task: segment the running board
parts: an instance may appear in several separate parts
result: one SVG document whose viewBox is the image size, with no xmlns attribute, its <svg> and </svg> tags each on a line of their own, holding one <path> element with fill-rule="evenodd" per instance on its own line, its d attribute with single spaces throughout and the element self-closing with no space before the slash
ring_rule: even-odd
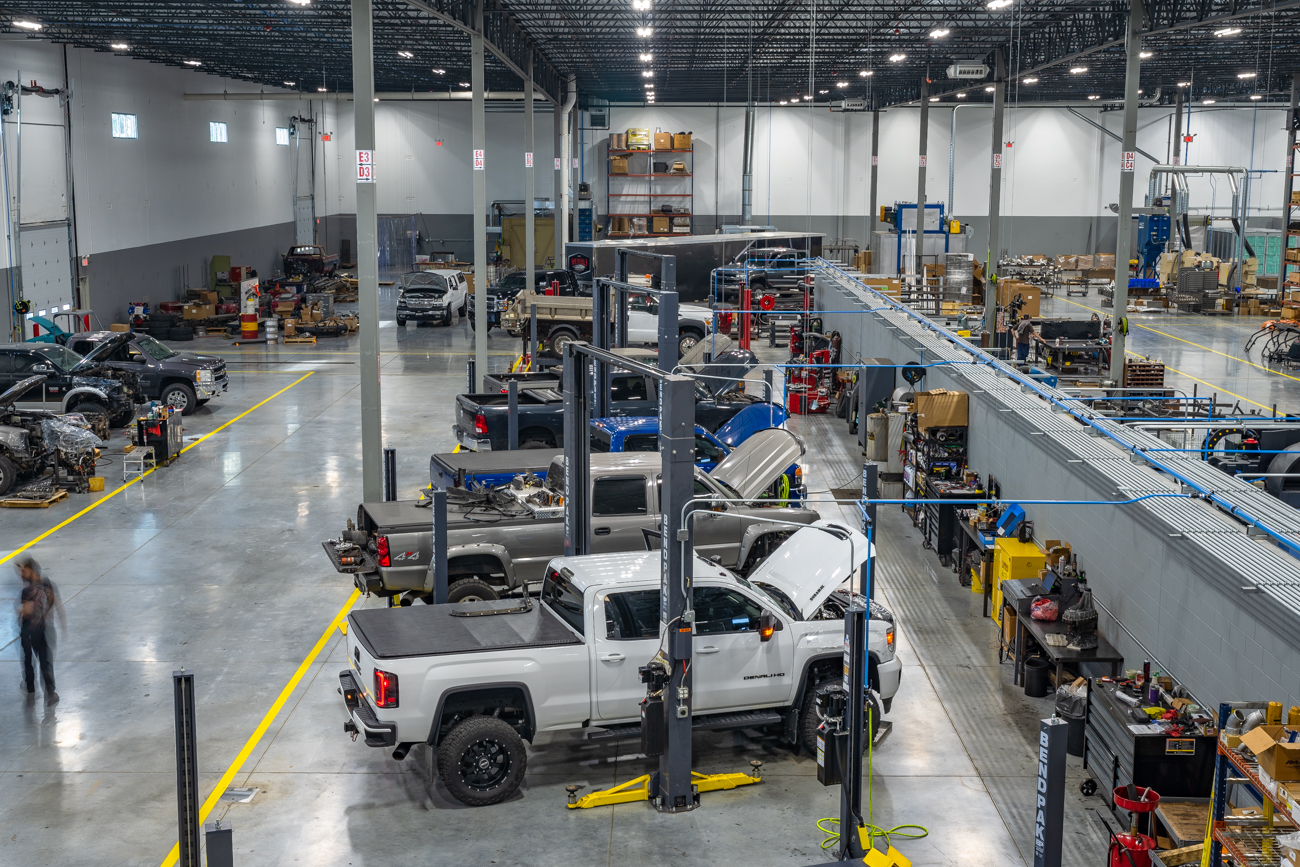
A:
<svg viewBox="0 0 1300 867">
<path fill-rule="evenodd" d="M 692 730 L 718 731 L 748 728 L 754 728 L 781 723 L 784 718 L 781 714 L 771 711 L 754 711 L 705 715 L 692 718 Z M 622 724 L 586 732 L 586 739 L 590 741 L 636 737 L 640 737 L 641 728 L 639 724 Z"/>
</svg>

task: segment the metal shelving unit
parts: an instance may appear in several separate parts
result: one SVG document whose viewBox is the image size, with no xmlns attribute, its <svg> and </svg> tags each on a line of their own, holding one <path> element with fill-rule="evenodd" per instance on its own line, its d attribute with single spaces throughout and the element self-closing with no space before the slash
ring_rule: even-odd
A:
<svg viewBox="0 0 1300 867">
<path fill-rule="evenodd" d="M 1211 867 L 1222 867 L 1227 857 L 1237 866 L 1270 867 L 1283 864 L 1282 847 L 1275 842 L 1277 837 L 1291 832 L 1292 827 L 1300 828 L 1286 800 L 1270 790 L 1261 779 L 1258 764 L 1225 746 L 1223 730 L 1233 709 L 1266 710 L 1267 702 L 1240 703 L 1220 703 L 1219 710 L 1219 724 L 1212 817 Z M 1229 784 L 1248 785 L 1261 798 L 1266 808 L 1271 807 L 1271 820 L 1266 818 L 1264 826 L 1235 826 L 1224 821 L 1227 810 L 1227 788 Z M 1238 777 L 1230 783 L 1228 771 L 1233 770 Z"/>
<path fill-rule="evenodd" d="M 693 147 L 685 149 L 607 149 L 606 186 L 606 207 L 608 217 L 647 218 L 647 229 L 646 233 L 610 232 L 609 238 L 640 236 L 664 237 L 693 234 Z M 688 155 L 687 173 L 653 172 L 655 155 Z M 630 172 L 626 174 L 613 174 L 612 169 L 612 157 L 623 156 L 629 158 L 629 168 L 633 168 L 631 159 L 645 157 L 647 172 Z M 667 214 L 652 208 L 657 200 L 685 200 L 686 213 Z M 631 192 L 614 189 L 614 181 L 637 178 L 645 182 L 647 190 Z M 669 218 L 670 224 L 668 233 L 650 231 L 654 217 Z M 684 216 L 688 221 L 688 231 L 672 231 L 672 219 Z M 669 182 L 687 181 L 687 191 L 675 190 L 665 191 Z M 623 204 L 636 210 L 616 210 L 615 203 Z M 670 201 L 663 204 L 678 204 Z"/>
</svg>

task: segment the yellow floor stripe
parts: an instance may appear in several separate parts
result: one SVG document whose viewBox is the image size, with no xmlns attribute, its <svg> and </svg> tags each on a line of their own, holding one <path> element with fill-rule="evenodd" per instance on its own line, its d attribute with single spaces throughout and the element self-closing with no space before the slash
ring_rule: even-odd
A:
<svg viewBox="0 0 1300 867">
<path fill-rule="evenodd" d="M 154 472 L 156 467 L 129 482 L 125 483 L 68 518 L 6 555 L 0 558 L 0 565 L 49 537 L 56 532 L 114 497 Z M 312 375 L 308 373 L 289 385 L 281 389 L 243 413 L 203 436 L 181 450 L 182 454 L 239 420 Z"/>
<path fill-rule="evenodd" d="M 347 616 L 351 608 L 361 595 L 355 588 L 344 605 L 330 622 L 262 719 L 255 730 L 204 802 L 199 812 L 199 824 L 203 823 L 219 801 L 221 795 L 231 783 L 253 751 L 309 668 Z M 176 842 L 160 867 L 172 867 L 179 860 L 179 843 Z"/>
<path fill-rule="evenodd" d="M 1295 381 L 1300 382 L 1300 378 L 1263 366 L 1248 359 L 1236 356 L 1216 350 L 1202 344 L 1191 341 L 1152 327 L 1135 322 L 1130 319 L 1130 325 L 1195 347 L 1211 353 L 1249 365 L 1262 371 Z M 1088 306 L 1065 298 L 1068 303 L 1102 315 L 1103 311 Z"/>
</svg>

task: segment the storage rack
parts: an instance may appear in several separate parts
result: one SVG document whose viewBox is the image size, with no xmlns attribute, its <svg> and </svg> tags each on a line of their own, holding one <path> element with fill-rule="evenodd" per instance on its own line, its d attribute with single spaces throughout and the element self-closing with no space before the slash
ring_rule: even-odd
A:
<svg viewBox="0 0 1300 867">
<path fill-rule="evenodd" d="M 1283 291 L 1290 290 L 1300 290 L 1300 222 L 1292 222 L 1289 226 L 1286 234 L 1281 265 L 1281 284 L 1279 288 Z"/>
<path fill-rule="evenodd" d="M 948 565 L 949 554 L 956 545 L 955 506 L 951 504 L 939 504 L 936 499 L 975 498 L 975 495 L 962 495 L 939 491 L 935 482 L 961 479 L 967 466 L 966 427 L 956 427 L 932 429 L 923 433 L 917 428 L 916 417 L 913 412 L 908 418 L 904 439 L 907 453 L 904 476 L 905 498 L 918 500 L 916 507 L 906 508 L 914 524 L 921 532 L 925 545 L 934 549 L 944 565 Z M 942 433 L 945 437 L 942 441 L 936 437 Z"/>
<path fill-rule="evenodd" d="M 608 236 L 612 238 L 639 236 L 653 236 L 662 237 L 693 234 L 693 146 L 685 149 L 607 149 L 606 184 L 606 208 L 608 217 L 623 217 L 629 219 L 640 217 L 647 218 L 647 232 L 641 233 L 609 231 Z M 656 154 L 675 155 L 686 155 L 687 173 L 653 172 Z M 645 157 L 644 171 L 624 174 L 612 174 L 612 158 L 623 155 L 629 159 L 629 171 L 633 168 L 633 158 Z M 655 202 L 665 200 L 687 200 L 686 213 L 678 213 L 675 206 L 673 214 L 655 212 Z M 615 182 L 633 179 L 646 183 L 646 192 L 629 192 L 622 186 L 615 188 Z M 656 183 L 686 180 L 687 191 L 656 191 Z M 654 217 L 667 217 L 670 221 L 669 232 L 650 231 Z M 686 217 L 689 223 L 689 230 L 685 232 L 673 232 L 672 220 L 676 217 Z M 616 202 L 639 210 L 626 211 L 616 208 Z"/>
<path fill-rule="evenodd" d="M 1267 710 L 1267 702 L 1238 702 L 1219 704 L 1219 726 L 1212 811 L 1211 867 L 1222 867 L 1225 856 L 1238 865 L 1282 865 L 1282 849 L 1276 841 L 1277 836 L 1290 833 L 1300 817 L 1291 807 L 1290 802 L 1278 794 L 1275 782 L 1271 789 L 1261 777 L 1258 763 L 1227 747 L 1224 732 L 1229 716 L 1234 709 L 1249 710 Z M 1227 786 L 1235 783 L 1245 783 L 1259 796 L 1266 808 L 1271 808 L 1272 818 L 1261 827 L 1242 827 L 1224 821 L 1227 810 Z M 1230 782 L 1229 771 L 1234 771 L 1238 778 Z"/>
</svg>

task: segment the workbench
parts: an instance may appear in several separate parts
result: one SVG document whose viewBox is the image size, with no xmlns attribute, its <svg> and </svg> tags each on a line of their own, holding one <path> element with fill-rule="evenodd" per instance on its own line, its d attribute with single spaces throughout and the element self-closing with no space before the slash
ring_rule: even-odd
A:
<svg viewBox="0 0 1300 867">
<path fill-rule="evenodd" d="M 1059 618 L 1055 621 L 1035 621 L 1030 615 L 1030 606 L 1035 597 L 1043 595 L 1041 586 L 1036 580 L 1016 579 L 1002 582 L 1002 606 L 1017 615 L 1016 632 L 1011 655 L 1014 664 L 1013 683 L 1020 686 L 1023 682 L 1025 654 L 1029 639 L 1036 643 L 1045 657 L 1055 666 L 1055 684 L 1062 685 L 1065 663 L 1072 663 L 1078 674 L 1078 667 L 1086 664 L 1109 665 L 1112 676 L 1119 677 L 1124 657 L 1098 633 L 1098 647 L 1087 650 L 1074 650 L 1067 647 L 1049 645 L 1045 639 L 1048 634 L 1067 634 L 1067 627 Z M 1067 602 L 1073 604 L 1073 598 Z"/>
<path fill-rule="evenodd" d="M 979 551 L 982 565 L 982 591 L 983 595 L 982 616 L 990 617 L 990 605 L 994 580 L 993 571 L 993 563 L 996 537 L 991 533 L 987 533 L 977 530 L 969 521 L 959 517 L 956 524 L 961 531 L 958 536 L 958 551 L 959 583 L 963 586 L 968 586 L 972 580 L 970 574 L 961 574 L 966 570 L 962 567 L 968 554 L 972 549 Z"/>
<path fill-rule="evenodd" d="M 984 491 L 961 487 L 954 487 L 942 480 L 936 480 L 927 475 L 925 485 L 925 496 L 918 505 L 924 510 L 925 518 L 923 525 L 923 544 L 934 549 L 944 567 L 950 565 L 950 552 L 959 545 L 958 534 L 956 525 L 966 523 L 956 516 L 957 505 L 938 501 L 942 500 L 963 499 L 977 500 L 984 498 Z"/>
</svg>

